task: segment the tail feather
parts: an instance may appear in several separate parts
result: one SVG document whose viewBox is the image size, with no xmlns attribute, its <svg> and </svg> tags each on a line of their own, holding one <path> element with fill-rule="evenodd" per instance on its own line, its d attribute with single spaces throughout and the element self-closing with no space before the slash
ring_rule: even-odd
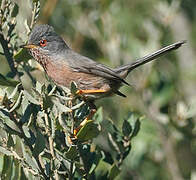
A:
<svg viewBox="0 0 196 180">
<path fill-rule="evenodd" d="M 179 48 L 183 44 L 187 42 L 185 41 L 180 41 L 178 42 L 177 42 L 173 44 L 167 46 L 155 52 L 143 57 L 132 63 L 115 68 L 114 71 L 122 76 L 122 78 L 125 78 L 128 74 L 130 72 L 134 69 L 137 68 L 137 67 L 147 63 L 171 51 Z"/>
</svg>

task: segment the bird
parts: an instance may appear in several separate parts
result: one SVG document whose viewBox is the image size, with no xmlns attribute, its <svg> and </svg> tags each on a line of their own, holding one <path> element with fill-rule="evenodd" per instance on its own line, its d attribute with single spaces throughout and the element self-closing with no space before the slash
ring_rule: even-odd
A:
<svg viewBox="0 0 196 180">
<path fill-rule="evenodd" d="M 83 99 L 89 107 L 90 111 L 88 116 L 82 121 L 78 127 L 74 129 L 72 136 L 77 139 L 77 134 L 79 131 L 88 121 L 93 116 L 97 109 L 94 103 L 95 100 L 116 94 L 123 97 L 127 97 L 123 93 L 119 91 L 120 87 L 124 85 L 130 85 L 126 80 L 126 78 L 130 72 L 140 66 L 158 58 L 163 55 L 169 52 L 177 49 L 183 45 L 186 41 L 182 40 L 167 46 L 152 53 L 136 60 L 136 61 L 115 68 L 111 68 L 105 65 L 95 61 L 78 53 L 71 49 L 63 39 L 63 38 L 56 33 L 53 27 L 47 24 L 42 24 L 40 25 L 36 25 L 32 30 L 29 36 L 27 44 L 21 45 L 21 48 L 26 48 L 29 52 L 32 57 L 39 63 L 40 63 L 49 78 L 58 86 L 63 86 L 69 88 L 71 87 L 72 82 L 75 82 L 78 90 L 77 90 L 76 94 L 83 98 Z M 70 142 L 73 141 L 69 138 Z"/>
<path fill-rule="evenodd" d="M 136 61 L 115 68 L 111 68 L 105 65 L 95 61 L 78 53 L 71 49 L 63 39 L 63 38 L 56 33 L 53 27 L 47 24 L 42 24 L 40 25 L 36 25 L 32 30 L 29 36 L 29 39 L 27 44 L 20 46 L 24 48 L 28 49 L 31 56 L 39 63 L 40 63 L 49 78 L 53 80 L 55 84 L 69 88 L 70 88 L 72 82 L 76 83 L 78 90 L 77 92 L 84 97 L 86 101 L 93 102 L 98 99 L 116 94 L 121 96 L 126 97 L 124 94 L 119 91 L 119 88 L 124 85 L 129 85 L 129 83 L 125 80 L 129 73 L 140 66 L 158 58 L 163 55 L 169 52 L 177 49 L 183 45 L 186 41 L 182 40 L 167 46 L 152 53 L 136 60 Z"/>
</svg>

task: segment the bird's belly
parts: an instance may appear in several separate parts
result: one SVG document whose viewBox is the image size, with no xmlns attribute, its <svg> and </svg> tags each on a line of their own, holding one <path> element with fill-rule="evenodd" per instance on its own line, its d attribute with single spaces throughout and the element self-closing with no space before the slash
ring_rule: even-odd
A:
<svg viewBox="0 0 196 180">
<path fill-rule="evenodd" d="M 45 69 L 48 76 L 58 85 L 65 86 L 65 87 L 70 88 L 71 82 L 75 82 L 77 84 L 78 88 L 78 89 L 85 90 L 97 90 L 101 89 L 105 91 L 105 93 L 96 93 L 96 95 L 92 94 L 87 94 L 86 97 L 87 95 L 90 99 L 92 97 L 93 99 L 98 98 L 104 97 L 109 95 L 112 94 L 112 90 L 110 86 L 110 82 L 109 80 L 102 77 L 97 76 L 92 74 L 85 73 L 72 71 L 72 69 L 66 65 L 59 65 L 55 63 L 48 63 L 46 68 Z"/>
</svg>

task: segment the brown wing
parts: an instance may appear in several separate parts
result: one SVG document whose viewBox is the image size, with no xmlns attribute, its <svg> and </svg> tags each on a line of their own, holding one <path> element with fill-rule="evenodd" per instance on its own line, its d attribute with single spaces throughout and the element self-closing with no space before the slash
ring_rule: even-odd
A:
<svg viewBox="0 0 196 180">
<path fill-rule="evenodd" d="M 75 52 L 70 49 L 66 51 L 66 57 L 68 57 L 68 59 L 67 60 L 71 68 L 75 71 L 80 72 L 87 73 L 99 76 L 108 79 L 124 83 L 128 85 L 129 85 L 126 81 L 119 76 L 119 74 L 114 71 L 110 68 L 102 64 L 96 62 L 90 59 Z"/>
</svg>

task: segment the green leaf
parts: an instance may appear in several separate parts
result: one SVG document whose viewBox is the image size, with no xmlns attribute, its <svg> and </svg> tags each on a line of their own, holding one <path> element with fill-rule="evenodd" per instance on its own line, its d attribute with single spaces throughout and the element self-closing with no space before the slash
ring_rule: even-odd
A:
<svg viewBox="0 0 196 180">
<path fill-rule="evenodd" d="M 4 155 L 4 159 L 3 168 L 2 173 L 1 171 L 2 175 L 1 178 L 5 180 L 11 179 L 12 172 L 11 174 L 12 170 L 12 158 L 10 156 Z"/>
<path fill-rule="evenodd" d="M 140 117 L 136 114 L 135 113 L 131 113 L 128 119 L 127 118 L 127 123 L 130 125 L 132 130 L 129 136 L 131 137 L 129 138 L 135 137 L 139 131 L 140 129 L 140 119 L 143 117 Z"/>
<path fill-rule="evenodd" d="M 140 129 L 140 124 L 141 124 L 139 119 L 137 119 L 134 124 L 133 131 L 131 135 L 132 138 L 136 136 L 138 133 Z"/>
<path fill-rule="evenodd" d="M 77 134 L 77 138 L 82 141 L 86 141 L 94 138 L 97 137 L 100 131 L 97 124 L 94 123 L 93 120 L 89 120 L 80 130 Z"/>
<path fill-rule="evenodd" d="M 132 130 L 132 128 L 129 122 L 130 121 L 124 120 L 122 128 L 123 135 L 125 136 L 129 136 L 131 134 Z"/>
<path fill-rule="evenodd" d="M 78 162 L 75 162 L 76 172 L 78 175 L 78 177 L 76 176 L 78 179 L 81 178 L 81 177 L 86 175 L 86 171 L 84 170 L 83 165 Z"/>
<path fill-rule="evenodd" d="M 20 179 L 21 173 L 21 166 L 19 160 L 15 159 L 14 158 L 15 171 L 13 179 Z"/>
<path fill-rule="evenodd" d="M 119 175 L 120 171 L 120 169 L 115 165 L 117 164 L 113 164 L 108 175 L 108 179 L 112 180 L 116 178 L 114 177 L 117 177 Z"/>
<path fill-rule="evenodd" d="M 88 117 L 89 112 L 89 108 L 87 104 L 85 104 L 82 106 L 78 109 L 77 108 L 76 114 L 76 118 L 79 120 L 84 119 L 87 115 Z"/>
<path fill-rule="evenodd" d="M 12 137 L 9 133 L 8 137 L 7 146 L 8 148 L 13 147 L 15 146 L 13 145 L 15 145 Z"/>
<path fill-rule="evenodd" d="M 29 121 L 30 117 L 32 113 L 33 107 L 32 109 L 32 104 L 30 104 L 24 109 L 22 110 L 24 110 L 24 114 L 22 116 L 20 120 L 21 123 L 23 124 Z"/>
<path fill-rule="evenodd" d="M 14 7 L 11 14 L 12 17 L 16 17 L 19 11 L 19 7 L 15 2 Z"/>
<path fill-rule="evenodd" d="M 3 121 L 6 122 L 8 120 L 10 120 L 9 112 L 5 109 L 0 109 L 0 119 L 1 117 Z"/>
<path fill-rule="evenodd" d="M 23 92 L 21 91 L 17 100 L 13 106 L 9 111 L 10 112 L 11 112 L 19 108 L 21 104 L 22 100 Z"/>
<path fill-rule="evenodd" d="M 95 168 L 95 173 L 97 177 L 105 177 L 105 180 L 109 171 L 110 168 L 111 170 L 111 165 L 102 160 L 100 160 L 100 161 L 96 169 Z"/>
<path fill-rule="evenodd" d="M 44 110 L 48 110 L 47 109 L 52 107 L 53 105 L 53 101 L 51 100 L 51 96 L 45 95 L 45 97 L 43 97 L 43 102 L 42 107 Z"/>
<path fill-rule="evenodd" d="M 18 63 L 22 62 L 26 62 L 30 59 L 32 59 L 32 58 L 29 54 L 27 49 L 23 48 L 19 50 L 14 56 L 15 61 Z"/>
<path fill-rule="evenodd" d="M 78 90 L 77 85 L 75 82 L 71 82 L 71 93 L 75 95 L 77 91 Z"/>
<path fill-rule="evenodd" d="M 45 148 L 45 138 L 44 137 L 38 129 L 37 134 L 37 135 L 34 149 L 33 150 L 33 155 L 34 157 L 38 157 L 38 156 Z"/>
<path fill-rule="evenodd" d="M 93 117 L 93 120 L 94 118 L 96 122 L 101 123 L 103 120 L 103 109 L 101 106 L 97 111 Z"/>
<path fill-rule="evenodd" d="M 30 179 L 27 179 L 26 174 L 25 176 L 24 170 L 25 169 L 21 168 L 21 175 L 20 180 L 28 180 Z"/>
<path fill-rule="evenodd" d="M 102 125 L 103 128 L 108 132 L 112 134 L 119 133 L 118 129 L 116 127 L 111 120 L 103 120 Z"/>
<path fill-rule="evenodd" d="M 77 147 L 75 146 L 71 146 L 65 154 L 66 158 L 73 160 L 78 156 L 78 154 Z"/>
<path fill-rule="evenodd" d="M 50 161 L 46 161 L 45 166 L 45 171 L 47 176 L 49 176 L 49 175 L 51 171 L 51 166 Z"/>
<path fill-rule="evenodd" d="M 4 76 L 0 73 L 0 85 L 5 86 L 17 87 L 15 86 L 21 82 L 14 80 L 10 78 L 8 78 Z"/>
<path fill-rule="evenodd" d="M 93 159 L 91 161 L 91 164 L 92 162 L 91 167 L 89 171 L 89 174 L 91 174 L 95 172 L 95 170 L 97 167 L 100 161 L 104 159 L 105 155 L 103 151 L 101 151 L 99 147 L 95 147 L 97 148 L 93 151 L 91 149 L 91 153 L 88 154 L 92 156 L 89 157 L 89 159 Z"/>
</svg>

